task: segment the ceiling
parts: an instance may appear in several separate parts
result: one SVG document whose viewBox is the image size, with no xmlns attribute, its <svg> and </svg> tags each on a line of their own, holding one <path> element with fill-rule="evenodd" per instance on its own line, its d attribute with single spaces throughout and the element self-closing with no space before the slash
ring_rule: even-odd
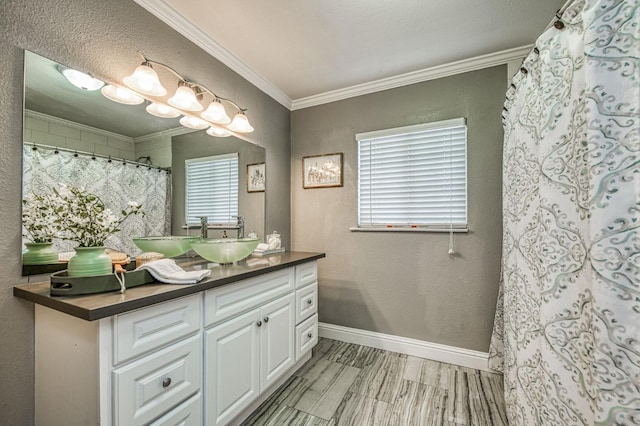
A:
<svg viewBox="0 0 640 426">
<path fill-rule="evenodd" d="M 281 0 L 260 1 L 240 0 L 134 0 L 288 108 L 295 109 L 438 77 L 444 75 L 509 62 L 523 57 L 566 0 L 333 0 L 315 1 Z"/>
</svg>

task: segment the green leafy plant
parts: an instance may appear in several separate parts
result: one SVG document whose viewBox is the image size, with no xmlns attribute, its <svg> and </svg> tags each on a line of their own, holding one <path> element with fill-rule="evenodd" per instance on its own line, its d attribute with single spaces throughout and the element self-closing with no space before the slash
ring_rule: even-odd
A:
<svg viewBox="0 0 640 426">
<path fill-rule="evenodd" d="M 62 186 L 59 190 L 53 189 L 55 197 L 59 200 L 60 204 L 56 206 L 55 215 L 59 223 L 61 231 L 61 238 L 78 242 L 80 247 L 92 247 L 103 246 L 106 239 L 115 233 L 120 231 L 119 225 L 132 215 L 145 215 L 141 205 L 133 201 L 129 201 L 127 207 L 122 210 L 120 218 L 106 207 L 98 196 L 75 187 Z"/>
</svg>

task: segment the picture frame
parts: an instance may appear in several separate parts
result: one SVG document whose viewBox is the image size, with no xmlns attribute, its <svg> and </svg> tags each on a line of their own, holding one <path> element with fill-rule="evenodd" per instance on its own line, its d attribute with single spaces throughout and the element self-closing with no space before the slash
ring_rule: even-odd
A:
<svg viewBox="0 0 640 426">
<path fill-rule="evenodd" d="M 266 182 L 265 163 L 264 162 L 260 163 L 247 164 L 247 168 L 246 176 L 247 184 L 247 192 L 251 193 L 256 192 L 264 192 L 266 187 Z"/>
<path fill-rule="evenodd" d="M 324 154 L 302 157 L 302 180 L 304 189 L 316 188 L 339 187 L 343 187 L 343 152 Z"/>
</svg>

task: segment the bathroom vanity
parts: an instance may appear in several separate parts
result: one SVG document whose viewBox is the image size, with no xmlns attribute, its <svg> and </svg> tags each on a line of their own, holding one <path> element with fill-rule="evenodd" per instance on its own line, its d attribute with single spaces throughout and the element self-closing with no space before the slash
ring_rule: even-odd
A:
<svg viewBox="0 0 640 426">
<path fill-rule="evenodd" d="M 317 342 L 317 261 L 326 255 L 319 253 L 287 252 L 264 258 L 251 258 L 228 267 L 213 267 L 211 275 L 199 283 L 188 285 L 150 284 L 129 289 L 123 294 L 115 292 L 87 296 L 53 297 L 49 295 L 49 282 L 14 286 L 14 295 L 35 302 L 35 399 L 37 425 L 71 424 L 134 425 L 222 425 L 240 422 L 311 357 L 311 349 Z M 180 264 L 186 269 L 207 267 L 207 261 L 192 260 Z"/>
</svg>

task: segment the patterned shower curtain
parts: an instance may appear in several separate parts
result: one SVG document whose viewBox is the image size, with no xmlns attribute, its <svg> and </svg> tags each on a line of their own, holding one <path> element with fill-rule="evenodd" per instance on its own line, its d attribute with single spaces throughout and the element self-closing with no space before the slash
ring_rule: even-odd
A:
<svg viewBox="0 0 640 426">
<path fill-rule="evenodd" d="M 502 279 L 490 351 L 490 366 L 504 372 L 505 396 L 511 425 L 640 425 L 640 0 L 575 0 L 567 6 L 558 23 L 541 35 L 507 93 L 504 117 L 503 212 L 504 218 Z"/>
<path fill-rule="evenodd" d="M 104 158 L 93 159 L 89 156 L 62 151 L 57 152 L 52 149 L 40 146 L 35 150 L 26 144 L 23 148 L 23 195 L 32 191 L 41 192 L 62 184 L 81 188 L 100 197 L 106 206 L 116 214 L 127 206 L 128 201 L 135 201 L 142 205 L 145 216 L 130 216 L 121 226 L 121 231 L 108 238 L 105 245 L 110 248 L 135 256 L 141 252 L 132 241 L 132 237 L 170 234 L 170 216 L 171 184 L 170 175 L 165 171 L 134 164 L 114 160 L 110 162 Z M 61 252 L 72 251 L 75 245 L 72 241 L 55 240 L 55 246 Z"/>
</svg>

